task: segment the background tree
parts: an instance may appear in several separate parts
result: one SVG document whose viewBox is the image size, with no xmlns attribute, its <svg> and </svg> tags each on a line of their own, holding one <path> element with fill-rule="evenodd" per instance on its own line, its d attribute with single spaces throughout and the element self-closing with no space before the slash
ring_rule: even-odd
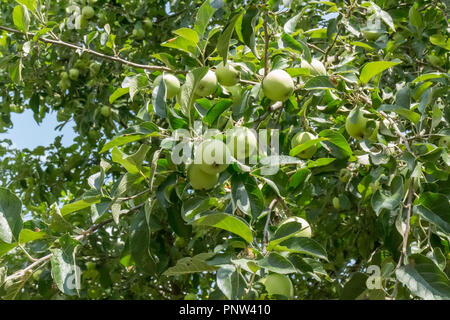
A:
<svg viewBox="0 0 450 320">
<path fill-rule="evenodd" d="M 230 1 L 85 0 L 76 1 L 0 0 L 0 131 L 12 128 L 11 113 L 31 109 L 38 124 L 51 112 L 56 110 L 60 129 L 74 121 L 77 137 L 72 146 L 62 146 L 60 136 L 48 147 L 18 150 L 7 139 L 1 144 L 0 233 L 0 297 L 4 299 L 369 299 L 449 299 L 450 169 L 449 137 L 450 133 L 448 3 L 444 1 L 266 1 Z M 188 145 L 202 142 L 205 129 L 225 130 L 238 127 L 247 127 L 234 138 L 251 137 L 251 129 L 279 129 L 280 154 L 258 155 L 258 164 L 249 164 L 248 154 L 231 151 L 237 159 L 232 165 L 189 174 L 195 167 L 174 163 L 171 154 L 176 143 L 172 135 L 178 128 L 189 131 Z M 276 161 L 281 167 L 275 175 L 263 175 L 263 168 Z M 204 180 L 193 181 L 202 173 Z"/>
</svg>

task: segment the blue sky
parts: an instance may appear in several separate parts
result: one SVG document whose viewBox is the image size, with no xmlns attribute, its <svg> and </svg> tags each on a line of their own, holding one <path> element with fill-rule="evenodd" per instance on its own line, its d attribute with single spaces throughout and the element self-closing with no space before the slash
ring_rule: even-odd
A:
<svg viewBox="0 0 450 320">
<path fill-rule="evenodd" d="M 74 123 L 70 122 L 64 126 L 63 130 L 59 131 L 55 130 L 55 127 L 59 124 L 56 119 L 56 112 L 53 112 L 47 115 L 41 124 L 37 124 L 33 117 L 33 112 L 28 109 L 21 114 L 11 113 L 11 120 L 14 126 L 13 128 L 6 133 L 0 133 L 0 139 L 10 139 L 18 149 L 28 148 L 33 149 L 38 146 L 47 146 L 51 144 L 57 136 L 62 135 L 62 144 L 65 146 L 70 146 L 73 142 L 75 135 L 73 129 Z"/>
</svg>

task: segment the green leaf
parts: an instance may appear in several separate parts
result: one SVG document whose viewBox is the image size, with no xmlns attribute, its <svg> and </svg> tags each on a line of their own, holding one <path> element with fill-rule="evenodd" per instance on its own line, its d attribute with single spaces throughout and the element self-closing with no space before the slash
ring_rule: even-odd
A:
<svg viewBox="0 0 450 320">
<path fill-rule="evenodd" d="M 23 5 L 16 5 L 13 11 L 13 21 L 15 26 L 20 30 L 26 33 L 29 29 L 30 18 L 29 16 L 28 9 Z"/>
<path fill-rule="evenodd" d="M 133 221 L 131 225 L 130 232 L 130 249 L 131 255 L 136 264 L 136 266 L 140 272 L 147 274 L 154 274 L 156 271 L 156 264 L 157 262 L 153 256 L 151 250 L 151 230 L 149 222 L 150 218 L 151 210 L 147 210 L 141 209 L 136 216 Z"/>
<path fill-rule="evenodd" d="M 420 121 L 420 115 L 417 113 L 401 106 L 393 105 L 389 105 L 383 104 L 376 110 L 381 111 L 385 111 L 394 112 L 402 116 L 407 119 L 416 124 Z"/>
<path fill-rule="evenodd" d="M 325 141 L 323 141 L 323 144 L 329 145 L 329 142 L 330 143 L 338 147 L 343 157 L 349 157 L 353 155 L 352 149 L 351 148 L 344 136 L 339 133 L 339 132 L 329 129 L 325 130 L 324 130 L 319 133 L 319 137 L 328 139 Z"/>
<path fill-rule="evenodd" d="M 80 200 L 67 204 L 62 207 L 60 211 L 62 216 L 90 207 L 92 204 L 99 203 L 102 195 L 95 190 L 90 190 L 84 194 Z"/>
<path fill-rule="evenodd" d="M 252 7 L 247 9 L 245 14 L 243 15 L 241 27 L 241 32 L 244 44 L 249 47 L 257 59 L 259 56 L 256 47 L 255 35 L 256 29 L 255 27 L 257 22 L 259 19 L 258 15 L 259 11 L 256 7 Z"/>
<path fill-rule="evenodd" d="M 217 271 L 216 279 L 218 287 L 222 292 L 229 300 L 233 300 L 240 299 L 242 296 L 246 287 L 246 283 L 241 274 L 237 272 L 235 267 L 231 265 L 226 265 L 222 267 Z"/>
<path fill-rule="evenodd" d="M 340 296 L 340 300 L 356 300 L 363 292 L 367 290 L 367 284 L 366 284 L 368 277 L 368 275 L 364 273 L 360 272 L 354 272 L 351 277 L 345 284 L 343 288 Z"/>
<path fill-rule="evenodd" d="M 179 101 L 181 109 L 184 115 L 188 117 L 192 106 L 193 106 L 194 97 L 194 93 L 201 79 L 205 76 L 208 71 L 208 67 L 203 67 L 194 69 L 187 74 L 186 81 L 183 85 L 181 89 L 181 96 Z"/>
<path fill-rule="evenodd" d="M 37 0 L 17 0 L 15 1 L 23 5 L 29 10 L 35 12 L 37 8 Z"/>
<path fill-rule="evenodd" d="M 19 236 L 19 243 L 22 244 L 26 244 L 26 243 L 41 239 L 45 238 L 47 236 L 46 232 L 42 231 L 35 232 L 29 229 L 22 229 Z"/>
<path fill-rule="evenodd" d="M 200 38 L 203 38 L 206 29 L 210 19 L 211 19 L 214 14 L 216 10 L 216 9 L 211 6 L 210 4 L 210 0 L 206 0 L 199 9 L 197 13 L 196 20 L 194 26 L 195 31 L 197 32 Z"/>
<path fill-rule="evenodd" d="M 433 261 L 426 257 L 418 254 L 415 254 L 408 257 L 410 262 L 410 264 L 403 266 L 396 270 L 396 278 L 411 291 L 414 295 L 426 300 L 450 300 L 450 283 L 448 278 Z"/>
<path fill-rule="evenodd" d="M 295 253 L 301 253 L 310 255 L 322 259 L 327 260 L 327 255 L 325 250 L 321 244 L 312 239 L 304 237 L 291 237 L 287 239 L 274 246 L 274 250 L 281 251 L 285 251 Z"/>
<path fill-rule="evenodd" d="M 426 220 L 437 225 L 441 230 L 450 235 L 450 206 L 448 198 L 444 194 L 428 192 L 423 192 L 415 202 L 414 213 L 418 214 Z"/>
<path fill-rule="evenodd" d="M 197 51 L 197 47 L 196 43 L 190 40 L 180 36 L 173 38 L 166 41 L 161 44 L 162 47 L 165 47 L 177 49 L 187 53 L 194 57 L 195 57 Z"/>
<path fill-rule="evenodd" d="M 232 104 L 232 100 L 228 99 L 221 99 L 221 100 L 208 110 L 206 114 L 203 118 L 202 120 L 205 124 L 212 125 L 223 112 L 229 108 Z"/>
<path fill-rule="evenodd" d="M 17 242 L 11 243 L 6 243 L 0 240 L 0 257 L 1 257 L 7 253 L 11 250 L 17 247 Z"/>
<path fill-rule="evenodd" d="M 59 290 L 65 294 L 71 296 L 76 295 L 79 288 L 81 274 L 78 271 L 76 264 L 75 257 L 77 248 L 80 244 L 79 242 L 67 235 L 62 236 L 59 240 L 62 249 L 53 249 L 51 260 L 52 276 Z"/>
<path fill-rule="evenodd" d="M 277 253 L 273 252 L 272 251 L 269 255 L 264 258 L 260 260 L 256 260 L 255 262 L 259 267 L 264 268 L 269 271 L 275 272 L 277 273 L 284 274 L 295 273 L 296 271 L 295 267 L 292 264 L 288 259 Z"/>
<path fill-rule="evenodd" d="M 382 73 L 383 71 L 401 63 L 402 62 L 386 61 L 376 61 L 374 62 L 370 62 L 365 65 L 362 70 L 360 75 L 360 79 L 363 84 L 368 83 L 372 78 L 378 74 Z"/>
<path fill-rule="evenodd" d="M 206 260 L 208 260 L 216 254 L 214 253 L 202 253 L 192 257 L 186 257 L 179 260 L 175 266 L 168 269 L 163 273 L 166 276 L 177 276 L 187 274 L 205 272 L 211 272 L 217 270 L 217 267 L 207 264 Z"/>
<path fill-rule="evenodd" d="M 241 237 L 249 243 L 253 242 L 253 236 L 252 231 L 250 227 L 245 220 L 235 216 L 229 214 L 223 213 L 214 213 L 210 214 L 206 214 L 190 222 L 196 226 L 208 226 L 222 229 L 233 233 Z"/>
<path fill-rule="evenodd" d="M 22 203 L 18 197 L 9 190 L 4 188 L 0 188 L 0 241 L 10 244 L 18 240 L 21 231 L 23 227 L 22 208 Z"/>
<path fill-rule="evenodd" d="M 196 31 L 188 28 L 182 28 L 171 32 L 182 37 L 196 44 L 199 40 L 199 37 Z"/>
<path fill-rule="evenodd" d="M 279 226 L 271 238 L 267 247 L 267 250 L 271 251 L 277 245 L 281 242 L 295 236 L 300 232 L 302 231 L 304 227 L 303 227 L 301 223 L 297 221 L 288 221 L 290 222 L 283 223 Z"/>
<path fill-rule="evenodd" d="M 299 145 L 298 145 L 290 150 L 289 155 L 292 157 L 296 156 L 296 155 L 305 150 L 315 145 L 319 142 L 327 140 L 326 138 L 316 138 L 318 139 L 313 139 Z"/>
<path fill-rule="evenodd" d="M 167 117 L 166 93 L 166 88 L 165 81 L 161 81 L 159 85 L 155 87 L 152 93 L 152 102 L 153 108 L 156 114 L 160 117 L 164 119 Z"/>
<path fill-rule="evenodd" d="M 151 147 L 152 146 L 148 145 L 142 144 L 136 153 L 130 155 L 126 155 L 120 151 L 117 147 L 114 147 L 112 151 L 112 160 L 117 163 L 123 166 L 129 173 L 134 174 L 138 174 L 142 167 L 142 163 Z"/>
<path fill-rule="evenodd" d="M 395 176 L 391 183 L 390 187 L 390 191 L 382 190 L 378 190 L 372 195 L 371 202 L 372 208 L 378 216 L 382 209 L 386 209 L 391 211 L 396 209 L 400 204 L 402 200 L 404 193 L 403 178 L 400 176 Z"/>
<path fill-rule="evenodd" d="M 264 198 L 261 191 L 258 186 L 254 178 L 248 175 L 236 175 L 238 174 L 232 176 L 231 181 L 231 188 L 232 186 L 231 195 L 234 208 L 240 210 L 244 213 L 250 216 L 254 219 L 257 219 L 263 210 L 264 206 Z"/>
<path fill-rule="evenodd" d="M 218 53 L 223 59 L 223 63 L 226 64 L 228 55 L 229 43 L 235 27 L 237 20 L 241 17 L 242 13 L 241 11 L 233 16 L 218 39 L 217 48 Z"/>
<path fill-rule="evenodd" d="M 325 89 L 333 89 L 335 88 L 333 84 L 329 79 L 328 76 L 318 76 L 308 80 L 305 84 L 304 88 L 308 90 Z"/>
<path fill-rule="evenodd" d="M 450 38 L 445 36 L 441 34 L 437 34 L 430 36 L 430 42 L 435 45 L 445 49 L 448 51 L 450 51 Z"/>
<path fill-rule="evenodd" d="M 109 103 L 113 104 L 115 100 L 116 100 L 124 95 L 129 93 L 130 92 L 130 88 L 128 87 L 124 88 L 119 88 L 114 91 L 109 98 Z"/>
<path fill-rule="evenodd" d="M 115 147 L 121 146 L 126 144 L 146 138 L 152 136 L 159 136 L 158 130 L 160 130 L 154 123 L 148 122 L 143 124 L 129 128 L 115 137 L 109 142 L 104 145 L 100 152 L 103 153 Z"/>
<path fill-rule="evenodd" d="M 436 73 L 432 73 L 424 74 L 419 76 L 414 80 L 411 82 L 414 83 L 421 82 L 433 79 L 446 78 L 448 78 L 448 75 L 444 73 L 434 72 Z"/>
<path fill-rule="evenodd" d="M 285 33 L 286 34 L 283 34 L 281 38 L 283 41 L 285 45 L 299 52 L 303 52 L 304 50 L 304 49 L 303 45 L 290 35 Z"/>
</svg>

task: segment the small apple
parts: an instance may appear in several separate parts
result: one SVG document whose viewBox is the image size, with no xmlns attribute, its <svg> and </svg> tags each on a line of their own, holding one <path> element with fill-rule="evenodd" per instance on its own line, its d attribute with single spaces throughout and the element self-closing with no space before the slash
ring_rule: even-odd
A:
<svg viewBox="0 0 450 320">
<path fill-rule="evenodd" d="M 144 39 L 145 35 L 146 35 L 144 30 L 143 29 L 139 27 L 140 28 L 137 28 L 133 29 L 132 35 L 138 40 L 140 40 Z"/>
<path fill-rule="evenodd" d="M 264 79 L 262 84 L 263 92 L 266 97 L 273 101 L 284 101 L 288 99 L 292 94 L 294 90 L 294 83 L 291 77 L 288 73 L 283 70 L 278 69 L 270 72 Z"/>
<path fill-rule="evenodd" d="M 180 83 L 177 77 L 171 74 L 164 74 L 159 76 L 155 79 L 154 84 L 155 87 L 159 85 L 162 79 L 163 78 L 164 78 L 164 82 L 166 89 L 166 98 L 170 99 L 174 97 L 179 93 L 180 89 Z"/>
<path fill-rule="evenodd" d="M 308 141 L 316 139 L 316 136 L 308 132 L 298 132 L 292 139 L 291 144 L 291 148 L 293 148 L 301 144 L 308 142 Z M 297 154 L 296 156 L 302 159 L 309 159 L 314 155 L 317 150 L 317 146 L 313 145 Z"/>
<path fill-rule="evenodd" d="M 349 114 L 346 120 L 345 127 L 348 134 L 352 137 L 356 139 L 364 139 L 365 135 L 367 120 L 363 115 L 363 114 L 359 107 L 355 107 Z"/>
<path fill-rule="evenodd" d="M 144 28 L 148 31 L 151 29 L 152 29 L 153 25 L 153 23 L 151 19 L 147 18 L 143 21 Z"/>
<path fill-rule="evenodd" d="M 80 73 L 78 69 L 74 68 L 73 68 L 69 70 L 69 78 L 74 81 L 78 80 Z"/>
<path fill-rule="evenodd" d="M 366 39 L 370 41 L 376 41 L 384 32 L 384 30 L 371 27 L 364 27 L 360 29 Z"/>
<path fill-rule="evenodd" d="M 230 157 L 228 148 L 222 141 L 215 139 L 210 139 L 201 143 L 196 149 L 194 159 L 194 163 L 201 165 L 201 169 L 206 173 L 213 175 L 223 172 L 228 166 L 228 161 Z"/>
<path fill-rule="evenodd" d="M 67 72 L 63 71 L 60 75 L 61 79 L 69 79 L 69 74 Z"/>
<path fill-rule="evenodd" d="M 217 85 L 217 79 L 215 74 L 213 71 L 209 70 L 206 75 L 202 78 L 198 84 L 195 93 L 197 96 L 202 97 L 208 96 L 212 94 L 216 91 Z"/>
<path fill-rule="evenodd" d="M 446 148 L 450 150 L 450 137 L 448 134 L 447 136 L 441 137 L 439 141 L 439 147 L 441 147 Z"/>
<path fill-rule="evenodd" d="M 181 237 L 179 237 L 177 236 L 174 243 L 175 247 L 176 247 L 180 249 L 184 248 L 186 246 L 186 242 L 185 238 Z"/>
<path fill-rule="evenodd" d="M 93 62 L 89 65 L 89 67 L 90 75 L 93 76 L 97 75 L 100 70 L 101 66 L 101 64 L 99 62 L 95 61 Z"/>
<path fill-rule="evenodd" d="M 90 6 L 84 6 L 82 10 L 82 16 L 86 19 L 90 19 L 94 17 L 95 13 L 94 9 Z"/>
<path fill-rule="evenodd" d="M 238 127 L 232 129 L 227 132 L 227 147 L 231 152 L 235 159 L 244 160 L 255 152 L 258 144 L 256 134 L 250 129 L 246 127 Z"/>
<path fill-rule="evenodd" d="M 59 82 L 59 84 L 60 88 L 64 91 L 68 90 L 71 86 L 71 81 L 68 79 L 61 79 Z"/>
<path fill-rule="evenodd" d="M 261 281 L 264 285 L 269 296 L 276 295 L 280 295 L 284 296 L 288 298 L 292 298 L 294 294 L 294 289 L 291 281 L 288 276 L 280 274 L 272 273 L 267 276 L 263 279 Z"/>
<path fill-rule="evenodd" d="M 310 64 L 308 61 L 304 60 L 301 61 L 301 68 L 306 68 L 310 70 L 310 75 L 313 76 L 327 75 L 327 71 L 326 71 L 325 67 L 322 62 L 315 58 L 312 58 Z"/>
<path fill-rule="evenodd" d="M 233 67 L 233 66 L 228 63 L 224 65 L 222 61 L 216 68 L 216 73 L 217 79 L 219 83 L 225 86 L 233 86 L 237 84 L 239 82 L 240 78 L 240 72 Z"/>
<path fill-rule="evenodd" d="M 111 108 L 107 106 L 102 106 L 100 111 L 103 116 L 105 117 L 109 117 L 111 114 Z"/>
<path fill-rule="evenodd" d="M 338 210 L 340 209 L 340 202 L 338 197 L 334 197 L 332 201 L 333 205 L 334 208 Z"/>
<path fill-rule="evenodd" d="M 187 172 L 188 178 L 191 186 L 196 190 L 208 190 L 213 188 L 217 183 L 219 178 L 219 174 L 214 174 L 212 175 L 207 173 L 202 170 L 202 165 L 196 164 L 194 163 L 189 166 Z"/>
</svg>

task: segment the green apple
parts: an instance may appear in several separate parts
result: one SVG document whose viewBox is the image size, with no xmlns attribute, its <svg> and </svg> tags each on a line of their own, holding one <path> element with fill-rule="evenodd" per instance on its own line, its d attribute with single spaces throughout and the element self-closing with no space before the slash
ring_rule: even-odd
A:
<svg viewBox="0 0 450 320">
<path fill-rule="evenodd" d="M 273 101 L 284 101 L 288 99 L 292 94 L 294 90 L 294 83 L 291 77 L 287 72 L 283 70 L 278 69 L 270 72 L 264 79 L 262 85 L 264 95 L 268 98 Z"/>
<path fill-rule="evenodd" d="M 196 89 L 195 94 L 200 97 L 203 97 L 208 96 L 212 94 L 216 91 L 217 85 L 217 80 L 216 75 L 213 71 L 209 70 L 205 76 L 200 80 Z"/>
<path fill-rule="evenodd" d="M 439 141 L 439 147 L 441 147 L 446 148 L 450 150 L 450 137 L 448 134 L 447 136 L 441 137 Z"/>
<path fill-rule="evenodd" d="M 69 78 L 74 81 L 78 80 L 80 73 L 78 69 L 74 68 L 73 68 L 69 70 Z"/>
<path fill-rule="evenodd" d="M 86 19 L 90 19 L 94 17 L 95 13 L 94 9 L 90 6 L 84 6 L 82 10 L 82 16 Z"/>
<path fill-rule="evenodd" d="M 82 29 L 87 27 L 88 25 L 88 19 L 87 19 L 82 15 L 80 15 L 75 18 L 75 26 L 77 30 Z"/>
<path fill-rule="evenodd" d="M 201 143 L 197 148 L 195 152 L 194 159 L 194 163 L 201 165 L 201 168 L 205 173 L 213 175 L 223 172 L 228 167 L 228 163 L 230 156 L 228 147 L 222 141 L 215 139 L 210 139 Z"/>
<path fill-rule="evenodd" d="M 171 74 L 164 74 L 157 77 L 154 82 L 154 86 L 157 87 L 160 83 L 163 78 L 164 78 L 164 82 L 166 89 L 166 98 L 170 99 L 174 97 L 179 93 L 180 89 L 180 83 L 177 77 Z"/>
<path fill-rule="evenodd" d="M 346 120 L 345 127 L 348 134 L 352 137 L 356 139 L 364 139 L 366 132 L 367 119 L 364 117 L 362 112 L 359 107 L 355 107 L 349 114 Z"/>
<path fill-rule="evenodd" d="M 196 190 L 208 190 L 213 188 L 217 183 L 219 178 L 219 174 L 214 174 L 212 175 L 207 173 L 202 170 L 202 165 L 196 164 L 194 163 L 189 166 L 187 172 L 188 178 L 191 186 Z"/>
<path fill-rule="evenodd" d="M 67 72 L 63 71 L 63 73 L 62 71 L 60 75 L 61 79 L 65 80 L 68 79 L 69 79 L 69 74 Z"/>
<path fill-rule="evenodd" d="M 317 138 L 316 136 L 308 132 L 298 132 L 292 139 L 291 144 L 291 148 L 293 148 L 299 145 L 315 139 Z M 297 154 L 296 156 L 302 159 L 309 159 L 314 155 L 317 150 L 317 146 L 313 145 Z"/>
<path fill-rule="evenodd" d="M 102 106 L 100 111 L 103 116 L 105 117 L 109 117 L 111 114 L 111 108 L 107 106 Z"/>
<path fill-rule="evenodd" d="M 376 41 L 384 32 L 385 31 L 381 29 L 377 29 L 370 27 L 364 27 L 360 29 L 366 39 L 370 41 Z"/>
<path fill-rule="evenodd" d="M 269 296 L 276 295 L 280 295 L 284 296 L 288 298 L 292 298 L 294 294 L 294 289 L 291 281 L 288 276 L 280 274 L 272 273 L 267 276 L 263 279 L 261 281 L 264 285 Z"/>
<path fill-rule="evenodd" d="M 135 28 L 132 33 L 133 37 L 134 37 L 138 40 L 140 40 L 144 39 L 145 35 L 145 31 L 141 28 Z"/>
<path fill-rule="evenodd" d="M 90 75 L 93 76 L 97 75 L 100 70 L 101 66 L 101 64 L 99 62 L 95 61 L 93 62 L 89 65 L 89 67 Z"/>
<path fill-rule="evenodd" d="M 227 146 L 234 158 L 241 161 L 247 158 L 256 151 L 258 145 L 257 140 L 256 134 L 250 129 L 246 127 L 239 127 L 231 129 L 227 133 Z"/>
<path fill-rule="evenodd" d="M 186 242 L 184 238 L 183 237 L 179 237 L 177 236 L 174 243 L 177 248 L 181 249 L 185 247 L 186 246 Z"/>
<path fill-rule="evenodd" d="M 334 208 L 338 210 L 340 209 L 340 202 L 338 197 L 334 197 L 332 201 Z"/>
<path fill-rule="evenodd" d="M 216 76 L 219 83 L 225 86 L 233 86 L 235 85 L 239 82 L 240 78 L 240 72 L 233 67 L 233 66 L 228 63 L 224 65 L 222 61 L 216 68 Z"/>
<path fill-rule="evenodd" d="M 147 18 L 146 18 L 143 23 L 145 29 L 148 31 L 151 29 L 152 29 L 153 25 L 153 23 L 151 19 Z"/>
<path fill-rule="evenodd" d="M 301 61 L 301 68 L 305 68 L 309 69 L 311 77 L 312 76 L 327 75 L 327 71 L 326 71 L 325 67 L 322 62 L 315 58 L 312 58 L 310 64 L 308 61 L 304 60 Z"/>
<path fill-rule="evenodd" d="M 68 79 L 62 79 L 59 81 L 59 85 L 62 90 L 65 91 L 69 89 L 71 85 L 71 81 Z"/>
</svg>

